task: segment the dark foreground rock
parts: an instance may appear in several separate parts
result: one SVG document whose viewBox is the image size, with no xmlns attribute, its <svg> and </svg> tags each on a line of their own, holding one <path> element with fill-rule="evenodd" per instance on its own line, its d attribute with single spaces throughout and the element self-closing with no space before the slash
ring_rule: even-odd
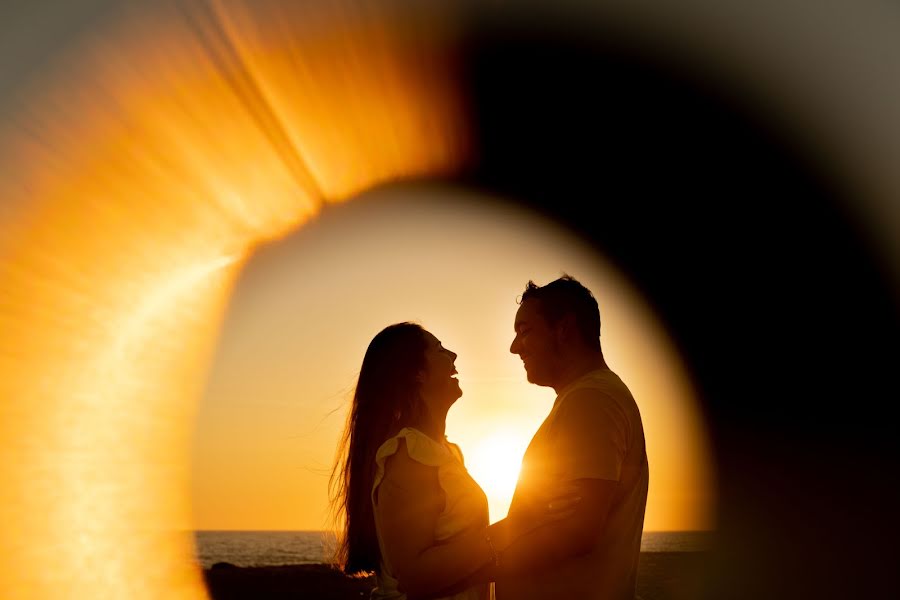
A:
<svg viewBox="0 0 900 600">
<path fill-rule="evenodd" d="M 203 572 L 212 600 L 357 600 L 368 597 L 374 583 L 374 578 L 351 578 L 327 565 L 318 564 L 269 567 L 238 567 L 221 564 Z M 703 578 L 704 552 L 654 552 L 642 553 L 637 582 L 637 596 L 642 600 L 692 600 L 697 597 Z"/>
</svg>

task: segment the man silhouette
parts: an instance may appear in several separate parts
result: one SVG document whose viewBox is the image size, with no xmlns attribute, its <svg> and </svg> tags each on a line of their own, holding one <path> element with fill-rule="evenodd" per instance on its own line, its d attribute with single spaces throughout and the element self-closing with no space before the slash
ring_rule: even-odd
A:
<svg viewBox="0 0 900 600">
<path fill-rule="evenodd" d="M 530 383 L 554 388 L 557 394 L 555 403 L 526 450 L 519 479 L 508 515 L 528 521 L 546 509 L 547 492 L 572 484 L 580 499 L 571 517 L 536 529 L 526 536 L 527 542 L 508 549 L 500 558 L 495 587 L 498 600 L 600 599 L 633 600 L 649 477 L 643 429 L 639 410 L 629 389 L 605 363 L 600 343 L 600 318 L 598 305 L 592 293 L 568 274 L 540 288 L 530 280 L 521 298 L 514 324 L 515 336 L 509 351 L 521 357 Z"/>
</svg>

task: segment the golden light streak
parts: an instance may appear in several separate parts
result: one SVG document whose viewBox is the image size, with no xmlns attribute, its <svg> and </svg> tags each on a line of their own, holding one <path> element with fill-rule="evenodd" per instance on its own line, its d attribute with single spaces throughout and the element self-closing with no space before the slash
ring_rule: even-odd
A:
<svg viewBox="0 0 900 600">
<path fill-rule="evenodd" d="M 521 467 L 521 462 L 529 440 L 527 436 L 513 432 L 497 431 L 484 439 L 465 454 L 467 467 L 474 479 L 478 481 L 487 494 L 491 521 L 494 522 L 505 516 L 508 512 Z"/>
<path fill-rule="evenodd" d="M 0 556 L 4 598 L 200 599 L 206 595 L 193 555 L 189 490 L 190 439 L 197 398 L 235 276 L 254 245 L 291 231 L 315 215 L 323 202 L 337 200 L 388 179 L 453 170 L 464 157 L 459 114 L 444 59 L 433 44 L 419 52 L 396 18 L 373 4 L 329 13 L 325 22 L 306 19 L 316 14 L 254 3 L 252 16 L 241 3 L 219 3 L 205 12 L 197 3 L 168 3 L 126 14 L 71 51 L 65 64 L 34 84 L 16 118 L 3 124 L 0 155 L 12 169 L 3 179 L 4 202 L 0 249 L 2 351 L 0 355 Z"/>
<path fill-rule="evenodd" d="M 362 191 L 376 182 L 419 173 L 436 174 L 459 161 L 466 129 L 460 116 L 453 72 L 453 58 L 447 54 L 447 41 L 453 33 L 453 14 L 445 10 L 440 16 L 409 3 L 286 3 L 275 0 L 245 0 L 225 2 L 218 0 L 214 4 L 219 22 L 234 46 L 236 55 L 253 75 L 260 96 L 284 128 L 289 144 L 300 152 L 326 198 L 346 198 Z M 412 141 L 437 140 L 432 148 L 429 143 L 410 154 Z M 455 118 L 457 127 L 447 127 Z"/>
</svg>

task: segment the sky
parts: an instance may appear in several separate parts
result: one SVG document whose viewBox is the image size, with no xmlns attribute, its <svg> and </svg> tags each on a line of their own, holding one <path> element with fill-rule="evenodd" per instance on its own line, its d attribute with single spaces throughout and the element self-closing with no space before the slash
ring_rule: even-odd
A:
<svg viewBox="0 0 900 600">
<path fill-rule="evenodd" d="M 447 415 L 447 437 L 462 448 L 469 471 L 488 494 L 492 522 L 506 515 L 524 449 L 556 398 L 552 389 L 528 384 L 520 360 L 509 352 L 517 298 L 529 279 L 543 285 L 567 272 L 583 282 L 597 297 L 602 319 L 601 339 L 608 364 L 630 387 L 642 412 L 651 474 L 645 530 L 713 529 L 715 521 L 714 460 L 696 397 L 673 343 L 637 289 L 590 245 L 544 217 L 506 199 L 459 186 L 421 183 L 381 186 L 352 201 L 328 207 L 293 234 L 260 247 L 245 265 L 230 299 L 198 413 L 193 444 L 192 495 L 196 530 L 320 530 L 329 527 L 328 479 L 364 352 L 371 338 L 386 325 L 401 321 L 417 321 L 459 355 L 456 362 L 463 395 Z"/>
</svg>

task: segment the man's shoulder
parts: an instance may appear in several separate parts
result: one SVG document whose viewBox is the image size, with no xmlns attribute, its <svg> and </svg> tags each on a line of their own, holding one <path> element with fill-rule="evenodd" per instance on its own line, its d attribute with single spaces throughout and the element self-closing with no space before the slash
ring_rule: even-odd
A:
<svg viewBox="0 0 900 600">
<path fill-rule="evenodd" d="M 555 412 L 554 424 L 558 427 L 562 423 L 568 423 L 574 425 L 592 423 L 598 420 L 621 419 L 629 412 L 629 399 L 620 394 L 599 388 L 579 388 L 570 392 L 559 404 Z"/>
<path fill-rule="evenodd" d="M 609 369 L 602 369 L 590 373 L 580 378 L 559 396 L 558 400 L 575 403 L 587 401 L 610 401 L 633 400 L 631 392 L 618 375 Z"/>
<path fill-rule="evenodd" d="M 610 371 L 601 371 L 584 378 L 560 396 L 557 402 L 555 421 L 574 422 L 592 422 L 599 419 L 605 421 L 611 419 L 615 421 L 632 420 L 639 411 L 636 403 L 630 391 L 616 374 Z"/>
</svg>

